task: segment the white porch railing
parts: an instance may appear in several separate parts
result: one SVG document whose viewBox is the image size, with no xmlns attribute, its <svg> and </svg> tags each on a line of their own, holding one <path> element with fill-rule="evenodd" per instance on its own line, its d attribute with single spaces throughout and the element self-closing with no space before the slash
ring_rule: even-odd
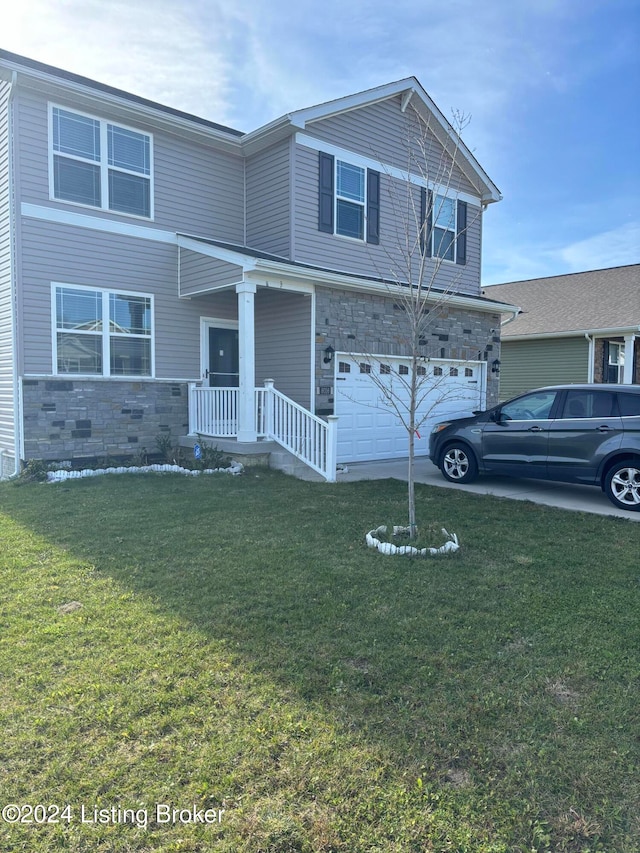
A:
<svg viewBox="0 0 640 853">
<path fill-rule="evenodd" d="M 259 437 L 274 440 L 300 460 L 332 483 L 336 480 L 337 431 L 337 418 L 331 415 L 326 422 L 275 389 L 272 380 L 265 380 L 265 388 L 255 388 L 255 431 Z M 237 437 L 239 388 L 220 388 L 202 387 L 191 384 L 189 396 L 189 433 L 215 437 Z"/>
<path fill-rule="evenodd" d="M 238 430 L 238 411 L 239 391 L 238 387 L 208 387 L 189 384 L 189 432 L 215 437 L 236 437 Z"/>
</svg>

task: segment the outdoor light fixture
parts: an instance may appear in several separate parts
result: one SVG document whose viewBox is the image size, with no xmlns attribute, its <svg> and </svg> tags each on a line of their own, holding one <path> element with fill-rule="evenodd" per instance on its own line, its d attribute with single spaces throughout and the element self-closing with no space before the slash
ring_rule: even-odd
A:
<svg viewBox="0 0 640 853">
<path fill-rule="evenodd" d="M 500 367 L 501 363 L 499 359 L 495 359 L 492 363 L 492 373 L 499 375 L 500 371 Z"/>
<path fill-rule="evenodd" d="M 324 360 L 324 364 L 330 364 L 333 359 L 333 356 L 335 351 L 333 347 L 330 345 L 325 348 L 324 353 L 325 353 Z"/>
</svg>

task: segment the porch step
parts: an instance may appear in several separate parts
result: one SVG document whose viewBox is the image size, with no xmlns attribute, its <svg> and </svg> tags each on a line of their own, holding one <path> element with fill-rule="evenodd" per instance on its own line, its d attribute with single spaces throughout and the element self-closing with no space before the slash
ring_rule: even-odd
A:
<svg viewBox="0 0 640 853">
<path fill-rule="evenodd" d="M 197 437 L 188 435 L 180 438 L 179 444 L 183 447 L 192 447 L 197 443 L 203 446 L 214 447 L 247 467 L 256 466 L 266 466 L 293 476 L 299 479 L 311 481 L 324 482 L 324 478 L 276 442 L 269 440 L 259 440 L 255 442 L 239 442 L 234 438 Z"/>
</svg>

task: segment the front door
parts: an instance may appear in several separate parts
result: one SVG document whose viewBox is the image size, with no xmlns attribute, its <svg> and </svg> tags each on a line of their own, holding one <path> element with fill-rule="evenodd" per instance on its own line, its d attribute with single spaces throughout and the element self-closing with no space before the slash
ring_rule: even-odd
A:
<svg viewBox="0 0 640 853">
<path fill-rule="evenodd" d="M 214 387 L 239 387 L 239 348 L 238 344 L 239 334 L 237 329 L 225 328 L 210 326 L 208 330 L 208 350 L 209 354 L 207 374 L 209 386 Z"/>
</svg>

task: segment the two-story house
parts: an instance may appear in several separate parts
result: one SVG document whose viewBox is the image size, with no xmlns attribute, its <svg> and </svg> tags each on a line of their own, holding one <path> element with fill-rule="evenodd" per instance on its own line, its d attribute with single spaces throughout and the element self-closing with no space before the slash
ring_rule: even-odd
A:
<svg viewBox="0 0 640 853">
<path fill-rule="evenodd" d="M 497 377 L 490 367 L 498 357 L 500 318 L 511 307 L 480 295 L 482 211 L 500 198 L 499 191 L 414 77 L 294 112 L 246 134 L 12 53 L 0 51 L 0 471 L 11 476 L 26 459 L 71 460 L 152 450 L 158 434 L 236 441 L 239 449 L 273 438 L 332 480 L 336 462 L 406 455 L 406 430 L 381 402 L 370 370 L 399 381 L 409 373 L 406 312 L 398 298 L 408 286 L 407 244 L 422 258 L 425 272 L 438 268 L 429 296 L 436 310 L 424 340 L 423 374 L 428 371 L 460 392 L 431 401 L 434 417 L 447 414 L 447 398 L 469 410 L 497 400 Z M 419 145 L 409 137 L 416 125 L 422 130 Z M 407 211 L 421 211 L 418 231 Z M 422 435 L 417 453 L 427 452 L 427 435 Z"/>
</svg>

